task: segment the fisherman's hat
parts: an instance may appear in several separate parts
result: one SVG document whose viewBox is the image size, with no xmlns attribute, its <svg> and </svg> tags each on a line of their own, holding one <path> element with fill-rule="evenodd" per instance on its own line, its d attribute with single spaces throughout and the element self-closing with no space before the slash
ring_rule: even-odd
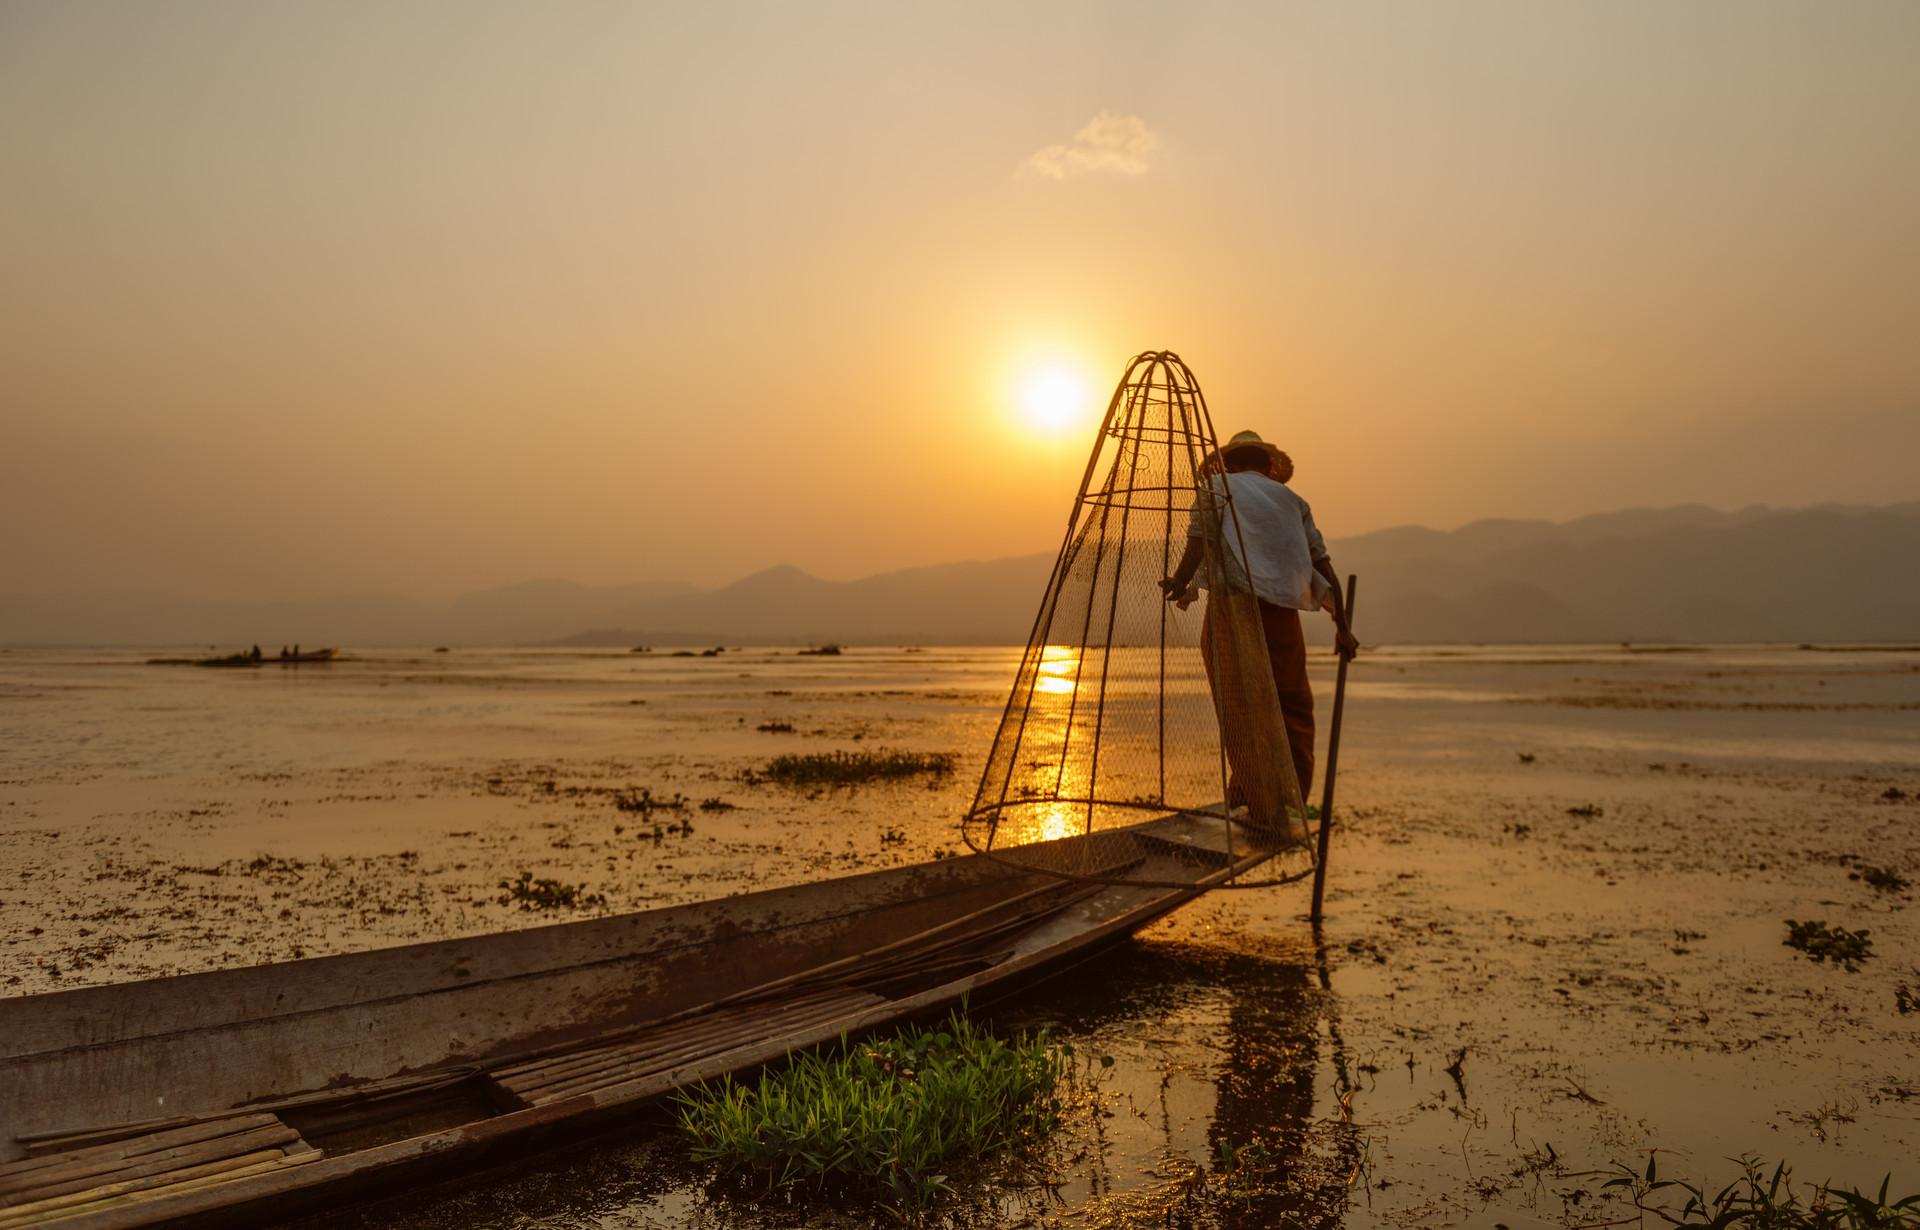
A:
<svg viewBox="0 0 1920 1230">
<path fill-rule="evenodd" d="M 1269 476 L 1283 482 L 1291 477 L 1293 466 L 1290 457 L 1276 446 L 1263 440 L 1257 433 L 1251 430 L 1242 430 L 1231 437 L 1214 456 L 1215 461 L 1237 450 L 1245 448 L 1255 448 L 1265 453 L 1268 459 L 1267 468 Z"/>
</svg>

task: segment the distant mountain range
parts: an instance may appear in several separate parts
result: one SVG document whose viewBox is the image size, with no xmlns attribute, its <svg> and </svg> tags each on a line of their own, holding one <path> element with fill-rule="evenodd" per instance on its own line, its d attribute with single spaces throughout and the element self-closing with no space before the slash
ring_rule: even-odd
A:
<svg viewBox="0 0 1920 1230">
<path fill-rule="evenodd" d="M 1880 507 L 1749 508 L 1731 512 L 1696 506 L 1629 510 L 1563 522 L 1488 520 L 1447 531 L 1402 526 L 1331 543 L 1337 567 L 1361 575 L 1359 629 L 1368 642 L 1737 641 L 1920 641 L 1920 502 Z M 1024 641 L 1053 558 L 1049 554 L 911 568 L 844 582 L 824 581 L 792 566 L 774 567 L 713 590 L 665 583 L 596 588 L 563 581 L 534 581 L 465 595 L 448 604 L 369 598 L 316 603 L 208 603 L 127 595 L 74 599 L 0 598 L 0 643 L 245 644 L 264 638 L 315 644 L 480 644 L 1007 643 Z M 1325 620 L 1312 620 L 1315 637 L 1325 640 Z"/>
</svg>

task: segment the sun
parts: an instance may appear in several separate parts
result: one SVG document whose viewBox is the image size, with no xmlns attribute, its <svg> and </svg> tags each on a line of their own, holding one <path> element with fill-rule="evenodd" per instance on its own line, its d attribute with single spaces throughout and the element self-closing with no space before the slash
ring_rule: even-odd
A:
<svg viewBox="0 0 1920 1230">
<path fill-rule="evenodd" d="M 1019 386 L 1019 406 L 1029 428 L 1045 434 L 1061 434 L 1083 422 L 1090 408 L 1089 386 L 1082 375 L 1066 365 L 1057 363 L 1035 368 L 1024 375 Z"/>
</svg>

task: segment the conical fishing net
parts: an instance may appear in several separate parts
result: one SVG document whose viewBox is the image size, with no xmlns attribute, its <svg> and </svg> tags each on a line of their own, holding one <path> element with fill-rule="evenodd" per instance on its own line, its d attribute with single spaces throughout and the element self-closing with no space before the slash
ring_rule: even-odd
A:
<svg viewBox="0 0 1920 1230">
<path fill-rule="evenodd" d="M 1257 886 L 1290 882 L 1312 872 L 1312 835 L 1289 752 L 1256 598 L 1232 582 L 1247 557 L 1217 454 L 1216 438 L 1204 398 L 1189 368 L 1171 352 L 1148 352 L 1130 361 L 1107 410 L 963 833 L 969 848 L 999 860 L 1073 879 L 1158 886 Z M 1196 581 L 1204 592 L 1183 604 L 1169 601 L 1161 586 L 1188 548 L 1190 528 L 1205 545 Z"/>
</svg>

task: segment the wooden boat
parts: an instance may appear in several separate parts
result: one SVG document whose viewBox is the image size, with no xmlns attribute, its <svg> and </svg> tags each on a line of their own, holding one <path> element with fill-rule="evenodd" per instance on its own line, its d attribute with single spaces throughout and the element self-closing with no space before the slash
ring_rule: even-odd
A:
<svg viewBox="0 0 1920 1230">
<path fill-rule="evenodd" d="M 1247 850 L 1244 828 L 1230 857 L 1221 820 L 1169 814 L 1128 828 L 1028 846 L 994 861 L 974 855 L 677 907 L 457 940 L 0 1000 L 0 1230 L 47 1224 L 86 1230 L 160 1225 L 249 1226 L 387 1193 L 446 1171 L 516 1157 L 561 1135 L 602 1127 L 661 1093 L 1017 983 L 1133 931 L 1268 856 Z M 1188 885 L 1144 888 L 1070 880 L 1030 869 L 1051 860 Z"/>
<path fill-rule="evenodd" d="M 192 660 L 192 664 L 201 667 L 226 669 L 259 667 L 262 663 L 262 659 L 256 658 L 247 653 L 236 654 Z"/>
</svg>

